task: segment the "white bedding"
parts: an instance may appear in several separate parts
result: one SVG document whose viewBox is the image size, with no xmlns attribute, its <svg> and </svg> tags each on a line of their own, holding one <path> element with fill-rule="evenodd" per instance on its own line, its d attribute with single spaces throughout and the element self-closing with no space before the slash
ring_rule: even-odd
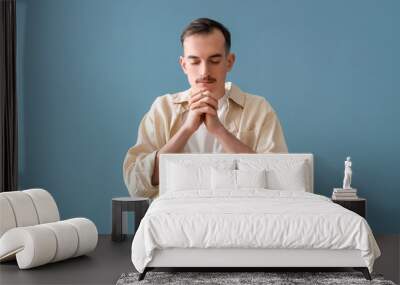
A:
<svg viewBox="0 0 400 285">
<path fill-rule="evenodd" d="M 278 249 L 283 248 L 300 249 L 359 249 L 368 269 L 372 272 L 374 260 L 380 256 L 380 252 L 369 226 L 362 217 L 332 202 L 328 198 L 307 192 L 258 189 L 241 189 L 240 191 L 218 190 L 218 192 L 196 191 L 173 192 L 165 194 L 153 201 L 139 227 L 132 244 L 132 261 L 136 269 L 141 273 L 152 259 L 154 249 L 177 248 L 271 248 Z"/>
</svg>

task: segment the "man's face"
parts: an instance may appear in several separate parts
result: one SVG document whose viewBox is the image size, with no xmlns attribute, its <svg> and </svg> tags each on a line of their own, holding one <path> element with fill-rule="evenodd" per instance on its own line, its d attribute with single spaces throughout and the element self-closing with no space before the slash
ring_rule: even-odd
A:
<svg viewBox="0 0 400 285">
<path fill-rule="evenodd" d="M 224 37 L 221 31 L 215 29 L 209 34 L 196 34 L 186 37 L 183 44 L 183 56 L 180 57 L 180 63 L 183 70 L 187 77 L 193 91 L 197 91 L 202 89 L 206 89 L 215 94 L 217 98 L 223 97 L 225 90 L 225 82 L 227 73 L 231 70 L 235 60 L 235 55 L 231 53 L 226 54 L 225 43 Z"/>
</svg>

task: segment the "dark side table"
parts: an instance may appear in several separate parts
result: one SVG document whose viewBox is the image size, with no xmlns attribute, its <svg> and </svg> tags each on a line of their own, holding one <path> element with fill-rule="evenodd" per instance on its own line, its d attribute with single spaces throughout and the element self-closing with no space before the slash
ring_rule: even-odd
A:
<svg viewBox="0 0 400 285">
<path fill-rule="evenodd" d="M 366 218 L 366 199 L 364 198 L 355 198 L 357 199 L 347 200 L 342 200 L 332 199 L 333 202 L 338 204 L 345 208 L 350 210 L 356 213 L 364 218 Z"/>
<path fill-rule="evenodd" d="M 121 197 L 117 198 L 112 198 L 112 241 L 122 241 L 126 238 L 127 226 L 127 212 L 134 212 L 135 220 L 135 224 L 134 235 L 137 230 L 139 226 L 141 220 L 144 216 L 149 206 L 150 198 L 132 197 Z"/>
</svg>

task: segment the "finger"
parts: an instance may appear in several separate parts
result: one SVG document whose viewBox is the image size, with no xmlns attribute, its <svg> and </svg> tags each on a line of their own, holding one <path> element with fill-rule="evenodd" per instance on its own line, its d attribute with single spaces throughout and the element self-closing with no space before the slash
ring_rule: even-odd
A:
<svg viewBox="0 0 400 285">
<path fill-rule="evenodd" d="M 199 117 L 203 120 L 201 121 L 204 121 L 206 117 L 206 115 L 215 116 L 217 115 L 215 114 L 210 110 L 205 110 L 201 111 L 200 112 L 198 108 L 196 111 L 195 109 L 196 115 L 201 116 Z"/>
<path fill-rule="evenodd" d="M 190 108 L 194 107 L 205 106 L 209 106 L 215 109 L 216 110 L 218 110 L 218 102 L 215 102 L 210 100 L 206 100 L 206 98 L 203 99 L 205 100 L 200 100 L 196 102 L 189 105 Z"/>
<path fill-rule="evenodd" d="M 193 103 L 207 96 L 202 92 L 199 93 L 193 96 L 189 99 L 189 104 Z"/>
<path fill-rule="evenodd" d="M 212 93 L 208 90 L 207 89 L 203 89 L 199 91 L 192 94 L 190 100 L 193 102 L 198 100 L 204 97 L 210 97 L 215 99 L 215 98 Z"/>
<path fill-rule="evenodd" d="M 212 108 L 216 110 L 218 109 L 216 107 L 212 105 L 207 103 L 208 102 L 202 102 L 198 101 L 198 102 L 191 104 L 190 107 L 191 110 L 196 109 L 202 107 L 207 107 L 207 106 Z"/>
<path fill-rule="evenodd" d="M 199 110 L 202 108 L 206 108 L 209 106 L 205 105 L 202 105 L 204 106 L 200 106 L 190 109 L 189 112 L 190 112 L 196 116 L 206 117 L 204 116 L 207 115 L 203 112 Z M 204 109 L 203 110 L 204 112 Z"/>
<path fill-rule="evenodd" d="M 216 109 L 218 109 L 218 101 L 214 98 L 210 96 L 206 96 L 208 97 L 205 97 L 199 100 L 198 102 L 204 102 L 212 106 Z"/>
<path fill-rule="evenodd" d="M 209 114 L 215 116 L 217 115 L 217 113 L 214 108 L 208 107 L 200 107 L 202 108 L 195 109 L 194 112 L 196 112 L 198 114 L 204 113 Z"/>
<path fill-rule="evenodd" d="M 215 96 L 215 94 L 208 90 L 206 90 L 202 92 L 202 94 L 210 97 L 216 100 L 217 100 Z"/>
<path fill-rule="evenodd" d="M 210 103 L 213 105 L 218 106 L 218 101 L 213 95 L 210 91 L 206 90 L 207 91 L 201 92 L 199 93 L 190 98 L 189 101 L 190 104 L 200 100 L 204 100 L 211 101 L 215 102 L 215 105 L 214 103 Z M 204 99 L 207 98 L 209 99 Z"/>
<path fill-rule="evenodd" d="M 194 90 L 190 90 L 190 92 L 189 92 L 191 99 L 194 95 L 195 96 L 202 93 L 206 91 L 206 89 L 200 89 L 196 91 Z"/>
</svg>

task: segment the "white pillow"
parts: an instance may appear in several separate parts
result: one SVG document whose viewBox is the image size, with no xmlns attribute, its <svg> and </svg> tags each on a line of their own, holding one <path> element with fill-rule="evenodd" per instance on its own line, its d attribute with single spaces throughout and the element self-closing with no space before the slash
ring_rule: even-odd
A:
<svg viewBox="0 0 400 285">
<path fill-rule="evenodd" d="M 274 190 L 281 190 L 304 191 L 311 188 L 309 179 L 310 175 L 310 171 L 306 160 L 274 160 L 252 159 L 240 159 L 238 162 L 238 168 L 241 170 L 249 170 L 266 169 L 266 174 L 267 188 Z"/>
<path fill-rule="evenodd" d="M 275 169 L 268 171 L 267 174 L 268 188 L 275 190 L 285 190 L 302 191 L 306 191 L 308 185 L 306 167 L 304 163 L 296 165 L 292 168 L 286 169 L 284 171 Z"/>
<path fill-rule="evenodd" d="M 267 173 L 265 169 L 261 169 L 263 170 L 237 170 L 235 171 L 237 176 L 237 187 L 240 188 L 267 188 Z"/>
<path fill-rule="evenodd" d="M 266 188 L 267 184 L 266 177 L 266 170 L 241 170 L 217 169 L 213 168 L 211 172 L 211 188 L 214 190 L 222 189 L 229 190 L 237 190 L 243 188 Z"/>
<path fill-rule="evenodd" d="M 210 187 L 210 180 L 206 178 L 207 176 L 207 167 L 201 167 L 195 166 L 187 167 L 183 165 L 179 164 L 171 163 L 168 168 L 168 174 L 169 172 L 167 183 L 168 181 L 167 187 L 168 191 L 180 191 L 198 189 L 206 189 Z"/>
<path fill-rule="evenodd" d="M 236 170 L 227 169 L 227 170 L 222 169 L 218 169 L 212 168 L 211 175 L 211 189 L 215 190 L 220 189 L 224 189 L 235 190 L 236 188 Z"/>
<path fill-rule="evenodd" d="M 197 190 L 211 190 L 211 171 L 213 168 L 220 169 L 234 169 L 235 163 L 234 161 L 224 161 L 220 160 L 216 161 L 210 160 L 206 163 L 202 162 L 202 163 L 197 162 L 188 160 L 173 161 L 175 162 L 170 161 L 166 164 L 167 168 L 166 187 L 167 191 L 174 191 Z"/>
</svg>

